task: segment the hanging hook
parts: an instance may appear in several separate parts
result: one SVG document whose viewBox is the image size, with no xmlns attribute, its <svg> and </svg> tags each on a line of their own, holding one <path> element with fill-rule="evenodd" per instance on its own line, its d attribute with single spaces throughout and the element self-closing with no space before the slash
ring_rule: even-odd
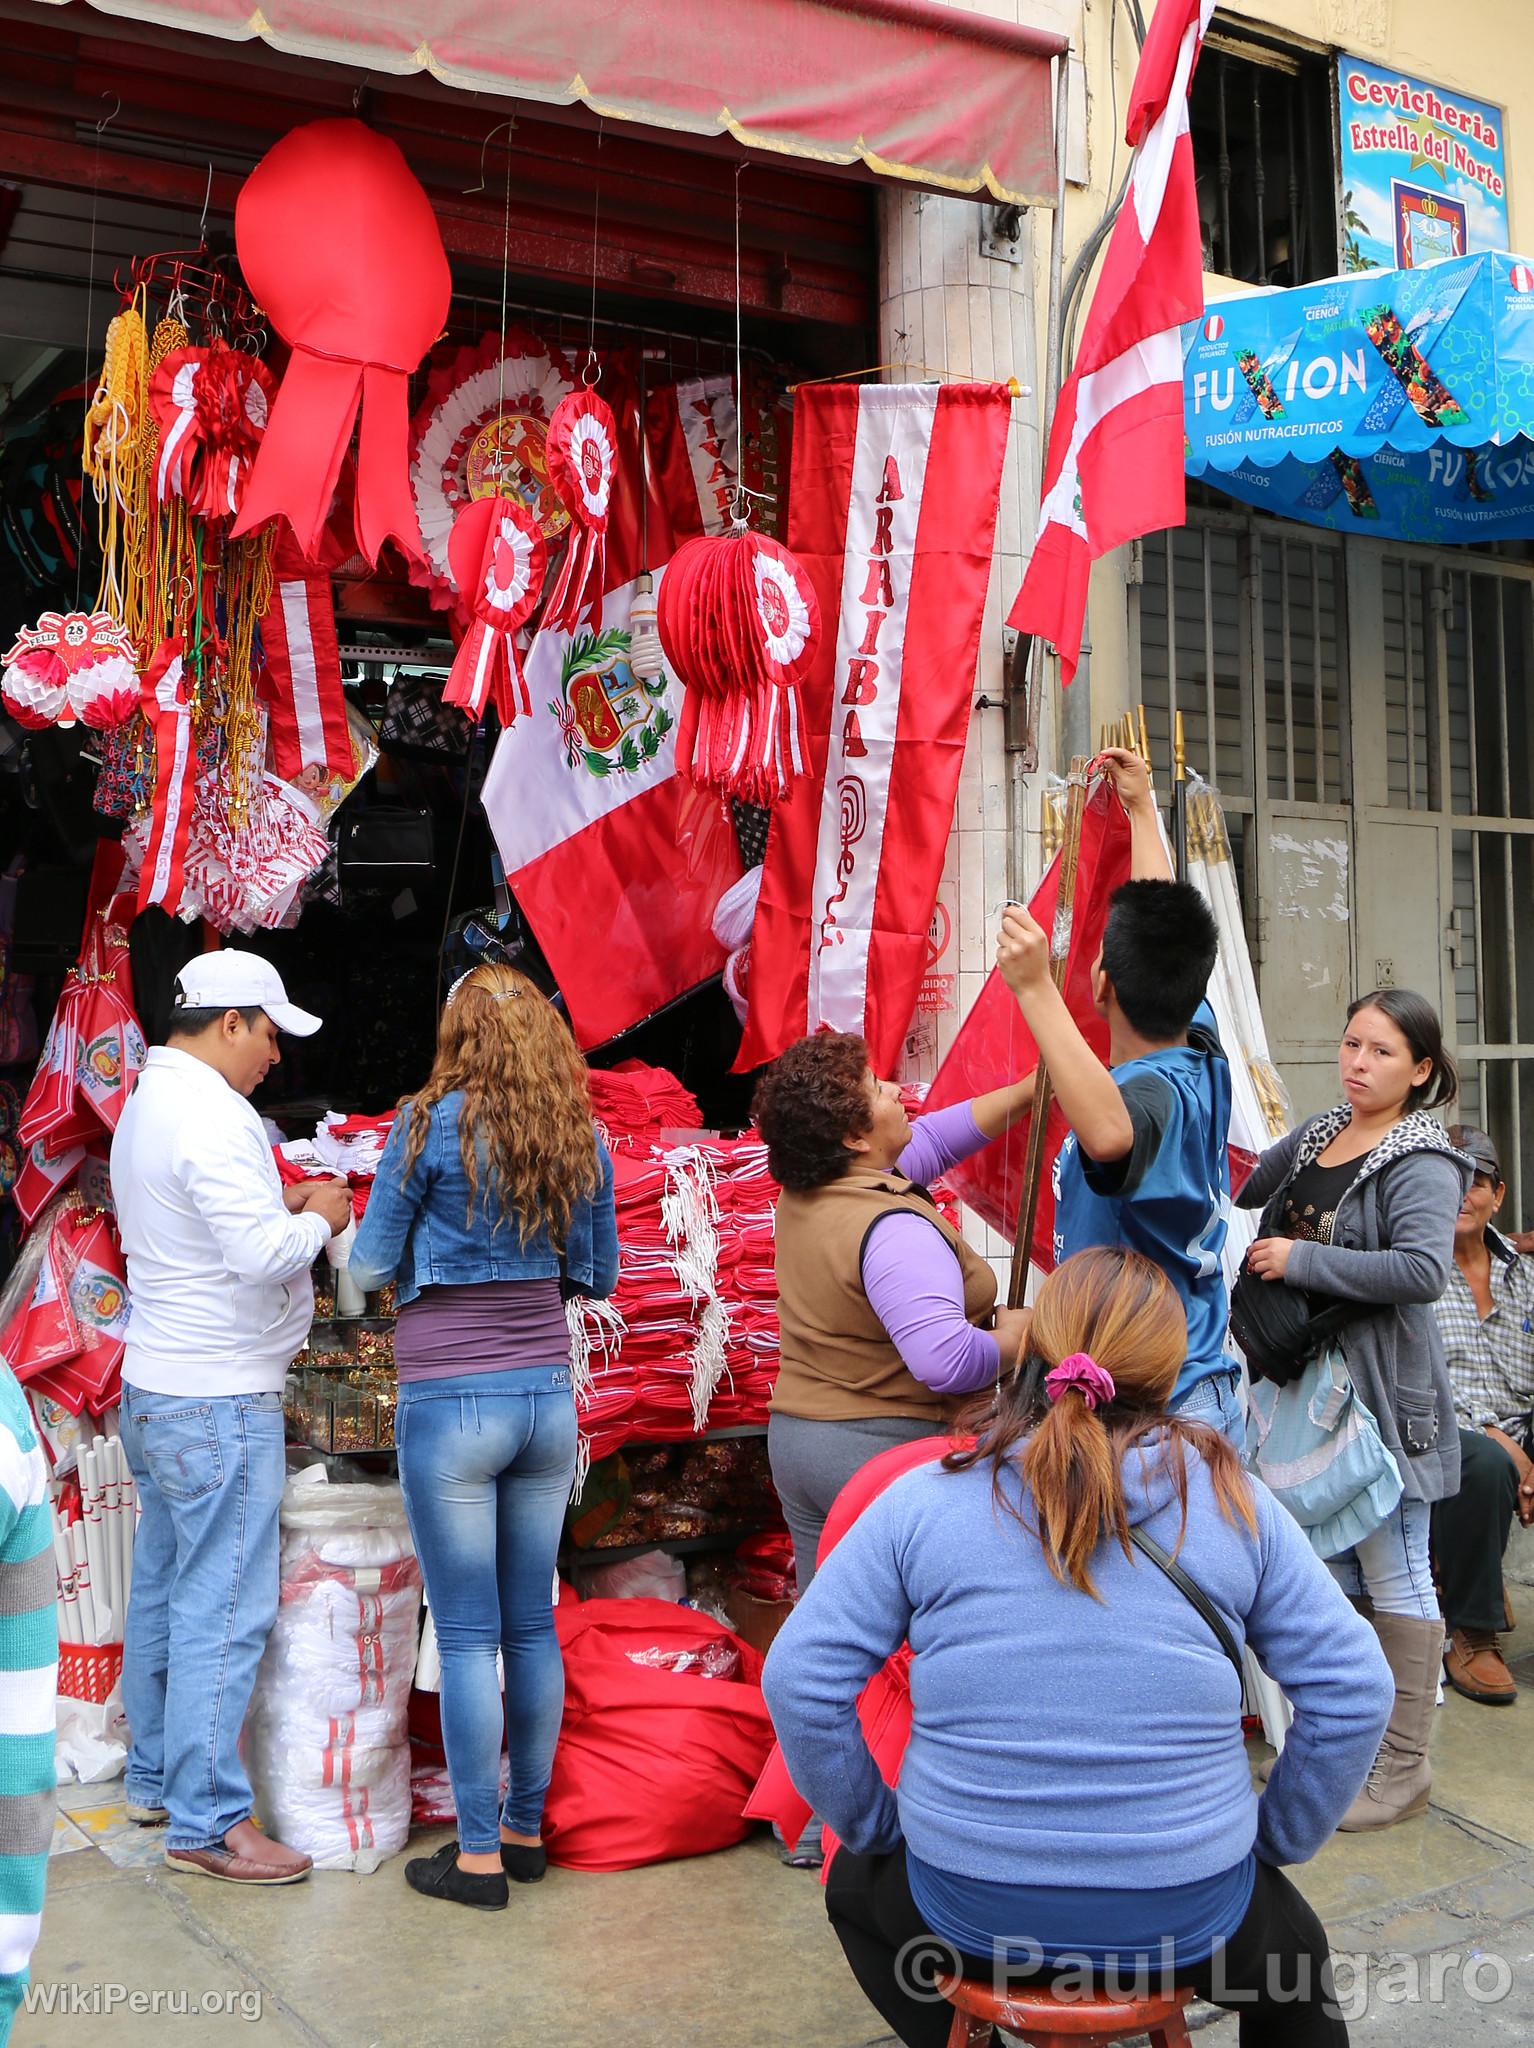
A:
<svg viewBox="0 0 1534 2048">
<path fill-rule="evenodd" d="M 95 132 L 99 137 L 121 112 L 122 103 L 120 97 L 114 93 L 103 91 L 101 95 L 103 100 L 110 98 L 113 102 L 111 112 L 99 119 L 95 125 Z"/>
<path fill-rule="evenodd" d="M 207 169 L 207 179 L 199 229 L 199 251 L 207 249 L 207 221 L 210 204 L 214 170 L 213 164 L 210 159 Z"/>
<path fill-rule="evenodd" d="M 583 386 L 589 390 L 594 388 L 601 378 L 601 364 L 593 343 L 588 346 L 587 358 L 581 373 Z"/>
<path fill-rule="evenodd" d="M 488 189 L 485 173 L 486 156 L 490 144 L 503 129 L 508 130 L 508 150 L 517 125 L 517 117 L 514 115 L 507 120 L 499 123 L 489 131 L 483 139 L 479 160 L 479 182 L 473 187 L 464 189 L 464 196 L 473 196 Z"/>
</svg>

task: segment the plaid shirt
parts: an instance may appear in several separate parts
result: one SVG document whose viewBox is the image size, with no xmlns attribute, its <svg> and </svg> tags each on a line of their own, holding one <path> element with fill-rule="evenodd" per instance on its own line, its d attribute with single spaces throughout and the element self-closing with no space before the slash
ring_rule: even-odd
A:
<svg viewBox="0 0 1534 2048">
<path fill-rule="evenodd" d="M 1496 1232 L 1488 1227 L 1485 1238 L 1490 1255 L 1491 1313 L 1482 1320 L 1469 1285 L 1456 1263 L 1451 1269 L 1447 1289 L 1436 1306 L 1459 1422 L 1472 1429 L 1493 1425 L 1521 1442 L 1528 1428 L 1534 1401 L 1534 1259 L 1522 1257 Z"/>
</svg>

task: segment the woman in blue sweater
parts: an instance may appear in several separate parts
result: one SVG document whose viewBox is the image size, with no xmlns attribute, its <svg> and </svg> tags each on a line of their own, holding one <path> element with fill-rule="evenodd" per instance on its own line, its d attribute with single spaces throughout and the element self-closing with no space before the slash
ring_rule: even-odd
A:
<svg viewBox="0 0 1534 2048">
<path fill-rule="evenodd" d="M 871 1504 L 826 1560 L 772 1649 L 763 1682 L 793 1782 L 844 1841 L 827 1887 L 828 1911 L 855 1975 L 887 2023 L 909 2048 L 943 2048 L 951 2015 L 929 1988 L 935 1959 L 989 1981 L 994 1972 L 1147 1990 L 1174 1981 L 1241 2013 L 1241 2048 L 1338 2048 L 1348 2036 L 1333 2002 L 1326 1935 L 1281 1866 L 1306 1861 L 1330 1834 L 1369 1770 L 1393 1694 L 1379 1646 L 1290 1517 L 1241 1471 L 1235 1451 L 1212 1427 L 1165 1413 L 1186 1348 L 1184 1313 L 1160 1270 L 1132 1251 L 1103 1247 L 1068 1260 L 1040 1289 L 1022 1371 L 980 1421 L 975 1445 L 903 1477 Z M 1248 1642 L 1294 1704 L 1295 1722 L 1261 1800 L 1254 1791 L 1241 1737 L 1241 1678 L 1207 1616 L 1133 1543 L 1132 1529 L 1177 1557 L 1238 1646 Z M 905 1640 L 910 1642 L 913 1727 L 896 1791 L 886 1787 L 864 1741 L 855 1705 L 864 1683 Z"/>
<path fill-rule="evenodd" d="M 400 1105 L 349 1262 L 364 1289 L 398 1276 L 396 1447 L 404 1498 L 439 1642 L 443 1739 L 458 1818 L 458 1840 L 406 1865 L 406 1881 L 423 1894 L 491 1911 L 508 1905 L 508 1878 L 535 1882 L 545 1871 L 540 1822 L 563 1708 L 563 1668 L 550 1605 L 557 1551 L 578 1441 L 564 1295 L 607 1296 L 617 1281 L 617 1251 L 612 1164 L 592 1125 L 584 1062 L 565 1023 L 528 978 L 507 966 L 482 965 L 453 985 L 441 1018 L 436 1061 L 420 1093 Z M 504 1807 L 497 1796 L 503 1729 L 511 1777 Z M 504 1708 L 496 1668 L 498 1650 L 504 1666 Z"/>
</svg>

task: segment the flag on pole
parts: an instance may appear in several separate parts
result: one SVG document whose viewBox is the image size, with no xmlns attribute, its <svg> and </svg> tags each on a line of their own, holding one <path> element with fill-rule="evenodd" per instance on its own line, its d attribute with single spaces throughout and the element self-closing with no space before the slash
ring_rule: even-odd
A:
<svg viewBox="0 0 1534 2048">
<path fill-rule="evenodd" d="M 928 934 L 954 808 L 969 719 L 1010 411 L 1010 393 L 1002 384 L 859 387 L 834 385 L 800 389 L 796 409 L 788 543 L 813 580 L 826 627 L 817 661 L 802 686 L 807 771 L 774 813 L 753 935 L 749 1009 L 737 1070 L 749 1071 L 821 1025 L 866 1036 L 877 1072 L 895 1071 L 928 958 Z"/>
<path fill-rule="evenodd" d="M 629 666 L 631 608 L 640 571 L 640 425 L 637 396 L 620 367 L 608 361 L 602 384 L 619 424 L 619 464 L 608 531 L 604 595 L 594 614 L 572 630 L 540 630 L 523 664 L 533 711 L 501 733 L 484 789 L 483 804 L 513 893 L 565 997 L 576 1036 L 583 1049 L 603 1044 L 722 971 L 726 953 L 711 931 L 712 912 L 742 871 L 733 828 L 717 795 L 696 790 L 675 772 L 675 738 L 683 691 L 673 677 L 637 678 Z M 648 523 L 650 566 L 664 561 L 672 549 L 669 522 L 652 489 Z"/>
<path fill-rule="evenodd" d="M 1202 251 L 1188 110 L 1190 82 L 1215 0 L 1159 0 L 1140 58 L 1126 123 L 1126 138 L 1135 153 L 1127 197 L 1114 228 L 1073 367 L 1060 392 L 1051 428 L 1037 541 L 1008 623 L 1052 642 L 1060 656 L 1063 682 L 1070 683 L 1079 659 L 1091 562 L 1134 537 L 1185 523 L 1184 444 L 1180 326 L 1202 312 Z"/>
</svg>

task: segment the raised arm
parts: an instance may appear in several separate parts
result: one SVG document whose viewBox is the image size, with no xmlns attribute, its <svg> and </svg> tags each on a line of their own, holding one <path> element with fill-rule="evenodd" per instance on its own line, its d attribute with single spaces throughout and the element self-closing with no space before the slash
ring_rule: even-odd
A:
<svg viewBox="0 0 1534 2048">
<path fill-rule="evenodd" d="M 1008 986 L 1012 989 L 1048 1069 L 1057 1102 L 1083 1149 L 1098 1161 L 1114 1161 L 1128 1156 L 1134 1144 L 1133 1124 L 1116 1083 L 1079 1030 L 1049 972 L 1049 938 L 1025 907 L 1014 903 L 1005 912 L 996 962 Z"/>
<path fill-rule="evenodd" d="M 862 1277 L 867 1298 L 909 1371 L 938 1394 L 965 1394 L 996 1381 L 1002 1361 L 998 1337 L 969 1323 L 964 1313 L 964 1282 L 958 1260 L 937 1229 L 920 1215 L 894 1212 L 877 1220 L 862 1247 Z"/>
<path fill-rule="evenodd" d="M 1174 880 L 1175 872 L 1151 788 L 1149 773 L 1138 751 L 1110 747 L 1096 758 L 1112 779 L 1131 826 L 1131 855 L 1130 880 Z"/>
</svg>

